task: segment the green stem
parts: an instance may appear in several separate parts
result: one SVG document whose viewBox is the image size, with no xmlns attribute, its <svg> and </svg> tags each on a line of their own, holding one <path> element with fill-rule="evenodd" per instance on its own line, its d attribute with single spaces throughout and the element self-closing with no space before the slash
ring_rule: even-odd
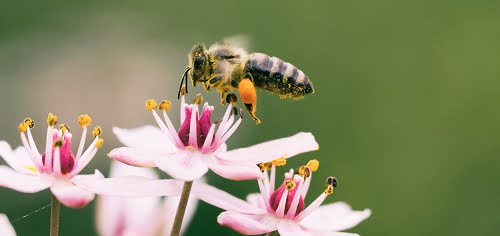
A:
<svg viewBox="0 0 500 236">
<path fill-rule="evenodd" d="M 174 236 L 179 236 L 180 234 L 182 224 L 185 213 L 187 206 L 191 190 L 193 182 L 191 181 L 186 181 L 184 183 L 179 203 L 174 221 L 172 228 L 171 234 L 169 235 Z"/>
<path fill-rule="evenodd" d="M 58 236 L 59 226 L 60 205 L 60 203 L 54 195 L 52 195 L 51 208 L 51 215 L 50 232 L 50 236 Z"/>
</svg>

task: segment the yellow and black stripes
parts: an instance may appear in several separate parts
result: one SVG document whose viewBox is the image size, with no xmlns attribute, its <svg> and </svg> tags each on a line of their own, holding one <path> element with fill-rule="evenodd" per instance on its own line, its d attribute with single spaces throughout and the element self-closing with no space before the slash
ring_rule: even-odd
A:
<svg viewBox="0 0 500 236">
<path fill-rule="evenodd" d="M 265 89 L 278 94 L 285 98 L 300 98 L 305 95 L 313 93 L 314 91 L 312 84 L 308 77 L 303 72 L 293 65 L 275 57 L 271 57 L 265 54 L 259 53 L 251 53 L 245 65 L 245 72 L 252 74 L 255 86 Z"/>
</svg>

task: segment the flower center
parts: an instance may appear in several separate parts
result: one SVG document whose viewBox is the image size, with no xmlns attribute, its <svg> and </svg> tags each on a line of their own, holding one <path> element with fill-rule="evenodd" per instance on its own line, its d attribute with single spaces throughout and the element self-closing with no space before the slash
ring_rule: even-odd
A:
<svg viewBox="0 0 500 236">
<path fill-rule="evenodd" d="M 214 108 L 205 107 L 202 112 L 201 116 L 198 117 L 197 112 L 193 112 L 194 108 L 187 106 L 185 108 L 185 118 L 183 122 L 178 131 L 179 138 L 186 148 L 190 146 L 189 140 L 191 135 L 197 135 L 197 143 L 195 147 L 196 149 L 200 149 L 206 141 L 211 126 L 212 124 L 211 120 L 211 116 Z M 196 134 L 191 134 L 191 120 L 195 118 Z M 197 116 L 193 118 L 192 116 Z"/>
<path fill-rule="evenodd" d="M 56 133 L 53 137 L 55 147 L 56 146 L 60 146 L 60 158 L 61 172 L 63 175 L 68 173 L 72 171 L 74 167 L 75 163 L 75 157 L 71 149 L 71 135 L 66 134 L 65 136 L 64 134 L 64 139 L 60 139 L 63 138 L 58 134 L 60 133 Z M 42 156 L 42 162 L 45 166 L 46 153 L 44 152 Z M 61 130 L 67 130 L 67 127 L 65 127 L 61 126 Z M 54 149 L 52 149 L 52 155 L 54 158 Z M 54 159 L 52 159 L 52 167 L 53 165 Z M 64 131 L 62 132 L 66 132 L 68 131 Z"/>
<path fill-rule="evenodd" d="M 295 181 L 290 178 L 285 178 L 285 179 L 283 183 L 277 190 L 273 192 L 269 200 L 270 206 L 275 212 L 278 208 L 280 204 L 281 200 L 284 196 L 285 190 L 288 190 L 285 206 L 285 209 L 284 214 L 287 214 L 290 209 L 293 200 L 298 189 L 297 186 L 299 185 L 300 181 Z M 295 216 L 297 215 L 304 210 L 304 201 L 302 196 L 300 196 L 299 202 L 297 206 L 296 207 Z"/>
</svg>

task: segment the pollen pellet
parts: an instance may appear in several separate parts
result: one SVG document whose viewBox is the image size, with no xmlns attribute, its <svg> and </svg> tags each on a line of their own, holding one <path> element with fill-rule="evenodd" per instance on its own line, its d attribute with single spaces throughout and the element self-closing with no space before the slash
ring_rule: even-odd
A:
<svg viewBox="0 0 500 236">
<path fill-rule="evenodd" d="M 56 125 L 58 121 L 58 117 L 54 115 L 51 113 L 49 113 L 47 117 L 47 124 L 52 127 Z"/>
<path fill-rule="evenodd" d="M 171 108 L 171 102 L 168 100 L 164 100 L 160 102 L 159 108 L 160 110 L 169 111 Z"/>
<path fill-rule="evenodd" d="M 24 119 L 24 123 L 26 123 L 30 129 L 33 129 L 35 125 L 35 123 L 33 119 L 29 117 L 28 117 Z"/>
<path fill-rule="evenodd" d="M 96 126 L 93 130 L 92 134 L 94 138 L 102 134 L 102 129 L 98 126 Z"/>
<path fill-rule="evenodd" d="M 78 122 L 81 127 L 83 127 L 91 125 L 92 121 L 91 117 L 89 115 L 85 114 L 86 115 L 80 115 L 78 118 Z"/>
<path fill-rule="evenodd" d="M 253 83 L 250 79 L 244 78 L 246 79 L 242 79 L 238 85 L 238 89 L 240 93 L 240 97 L 241 97 L 243 103 L 248 104 L 254 104 L 257 102 L 257 98 L 256 91 L 255 87 Z"/>
<path fill-rule="evenodd" d="M 158 106 L 157 102 L 153 99 L 150 99 L 145 102 L 145 106 L 147 111 L 151 111 L 157 108 Z"/>
</svg>

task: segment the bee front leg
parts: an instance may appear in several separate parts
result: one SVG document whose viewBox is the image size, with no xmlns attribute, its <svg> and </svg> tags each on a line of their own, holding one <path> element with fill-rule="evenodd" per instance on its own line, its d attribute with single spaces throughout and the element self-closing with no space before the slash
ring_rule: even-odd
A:
<svg viewBox="0 0 500 236">
<path fill-rule="evenodd" d="M 251 117 L 256 123 L 256 124 L 260 124 L 261 120 L 255 115 L 257 108 L 257 98 L 255 86 L 251 80 L 247 78 L 244 78 L 239 82 L 238 89 L 240 93 L 240 96 L 245 107 L 247 111 Z"/>
</svg>

